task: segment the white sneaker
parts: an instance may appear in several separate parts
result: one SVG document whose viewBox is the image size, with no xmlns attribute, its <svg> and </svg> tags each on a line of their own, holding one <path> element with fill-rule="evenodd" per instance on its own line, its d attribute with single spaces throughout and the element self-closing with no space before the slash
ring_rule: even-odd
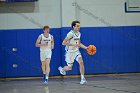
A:
<svg viewBox="0 0 140 93">
<path fill-rule="evenodd" d="M 45 79 L 44 84 L 48 85 L 46 84 L 48 84 L 48 79 Z"/>
<path fill-rule="evenodd" d="M 60 74 L 65 75 L 66 75 L 66 70 L 65 72 L 61 66 L 57 69 L 60 71 Z"/>
<path fill-rule="evenodd" d="M 87 83 L 86 79 L 82 79 L 80 83 L 82 85 Z"/>
</svg>

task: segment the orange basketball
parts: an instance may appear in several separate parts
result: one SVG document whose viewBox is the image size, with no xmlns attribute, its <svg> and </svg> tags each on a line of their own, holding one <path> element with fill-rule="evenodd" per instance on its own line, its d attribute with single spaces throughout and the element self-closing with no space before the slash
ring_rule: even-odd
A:
<svg viewBox="0 0 140 93">
<path fill-rule="evenodd" d="M 90 55 L 94 55 L 96 52 L 96 47 L 93 45 L 89 45 L 87 48 L 87 53 Z"/>
</svg>

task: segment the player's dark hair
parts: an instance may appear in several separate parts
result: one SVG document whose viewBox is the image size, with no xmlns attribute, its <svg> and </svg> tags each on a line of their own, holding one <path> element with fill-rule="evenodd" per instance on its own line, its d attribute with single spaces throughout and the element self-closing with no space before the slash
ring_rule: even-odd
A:
<svg viewBox="0 0 140 93">
<path fill-rule="evenodd" d="M 72 29 L 74 25 L 75 27 L 76 23 L 77 23 L 81 24 L 80 23 L 79 21 L 73 21 L 71 25 Z"/>
</svg>

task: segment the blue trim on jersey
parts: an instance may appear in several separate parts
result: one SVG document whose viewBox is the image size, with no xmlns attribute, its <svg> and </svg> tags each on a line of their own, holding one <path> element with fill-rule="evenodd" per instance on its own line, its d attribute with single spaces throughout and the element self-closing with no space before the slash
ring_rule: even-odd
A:
<svg viewBox="0 0 140 93">
<path fill-rule="evenodd" d="M 75 58 L 75 59 L 80 55 L 82 54 L 78 54 Z"/>
</svg>

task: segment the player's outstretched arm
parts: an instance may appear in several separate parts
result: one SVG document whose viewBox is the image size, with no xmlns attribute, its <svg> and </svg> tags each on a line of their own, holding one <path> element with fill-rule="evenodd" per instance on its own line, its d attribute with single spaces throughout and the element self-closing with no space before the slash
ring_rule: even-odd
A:
<svg viewBox="0 0 140 93">
<path fill-rule="evenodd" d="M 87 47 L 80 42 L 80 47 L 84 49 L 87 49 Z"/>
</svg>

